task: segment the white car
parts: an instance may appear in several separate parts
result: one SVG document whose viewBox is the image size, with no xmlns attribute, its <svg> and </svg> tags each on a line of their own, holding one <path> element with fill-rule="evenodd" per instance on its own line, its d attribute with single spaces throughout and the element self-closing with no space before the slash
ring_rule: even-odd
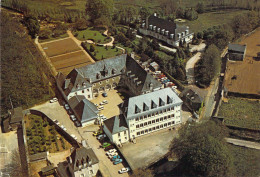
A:
<svg viewBox="0 0 260 177">
<path fill-rule="evenodd" d="M 58 125 L 60 125 L 60 123 L 55 119 L 52 121 Z"/>
<path fill-rule="evenodd" d="M 108 101 L 107 100 L 103 100 L 102 103 L 104 104 L 108 104 Z"/>
<path fill-rule="evenodd" d="M 130 168 L 128 167 L 124 168 L 123 168 L 117 172 L 121 174 L 124 173 L 131 171 L 130 170 Z"/>
<path fill-rule="evenodd" d="M 77 139 L 77 137 L 73 134 L 71 134 L 71 138 L 72 136 L 76 141 Z"/>
<path fill-rule="evenodd" d="M 98 104 L 95 104 L 96 107 L 98 107 Z"/>
<path fill-rule="evenodd" d="M 75 115 L 70 115 L 70 117 L 72 120 L 73 121 L 77 120 L 76 119 Z"/>
<path fill-rule="evenodd" d="M 108 153 L 112 153 L 118 151 L 115 149 L 110 149 L 110 150 L 106 152 Z"/>
<path fill-rule="evenodd" d="M 64 125 L 59 126 L 65 131 L 67 130 L 64 126 Z"/>
<path fill-rule="evenodd" d="M 54 102 L 57 102 L 58 100 L 56 97 L 52 99 Z"/>
<path fill-rule="evenodd" d="M 54 103 L 54 99 L 53 101 L 51 98 L 50 103 Z"/>
<path fill-rule="evenodd" d="M 105 104 L 102 102 L 98 104 L 101 106 Z"/>
<path fill-rule="evenodd" d="M 108 156 L 110 160 L 111 158 L 118 155 L 118 153 L 116 152 L 112 152 L 114 153 L 109 153 Z"/>
</svg>

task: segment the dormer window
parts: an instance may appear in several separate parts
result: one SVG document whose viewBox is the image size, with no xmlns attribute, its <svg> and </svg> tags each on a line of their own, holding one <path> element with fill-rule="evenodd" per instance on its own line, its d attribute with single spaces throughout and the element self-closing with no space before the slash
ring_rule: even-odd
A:
<svg viewBox="0 0 260 177">
<path fill-rule="evenodd" d="M 116 71 L 115 69 L 112 69 L 111 73 L 113 74 L 111 75 L 114 75 Z"/>
<path fill-rule="evenodd" d="M 142 112 L 141 111 L 141 110 L 136 104 L 135 106 L 135 114 Z"/>
<path fill-rule="evenodd" d="M 165 35 L 168 36 L 169 35 L 169 31 L 165 31 Z"/>
<path fill-rule="evenodd" d="M 165 104 L 165 103 L 160 97 L 159 99 L 159 106 L 164 106 Z"/>
<path fill-rule="evenodd" d="M 84 82 L 83 81 L 82 85 L 85 89 L 86 87 L 86 83 Z"/>
<path fill-rule="evenodd" d="M 100 79 L 101 77 L 99 73 L 96 74 L 96 79 Z"/>
<path fill-rule="evenodd" d="M 173 102 L 173 101 L 168 95 L 167 97 L 167 104 L 169 104 Z"/>
<path fill-rule="evenodd" d="M 151 108 L 153 109 L 157 107 L 157 106 L 154 102 L 153 100 L 151 103 Z"/>
</svg>

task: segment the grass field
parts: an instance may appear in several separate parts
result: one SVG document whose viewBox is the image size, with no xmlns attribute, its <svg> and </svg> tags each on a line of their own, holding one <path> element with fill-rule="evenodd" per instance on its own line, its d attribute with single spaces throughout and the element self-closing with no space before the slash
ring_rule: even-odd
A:
<svg viewBox="0 0 260 177">
<path fill-rule="evenodd" d="M 43 49 L 44 49 L 45 53 L 50 57 L 52 57 L 58 55 L 64 54 L 70 52 L 72 52 L 80 50 L 80 49 L 77 45 L 72 39 L 68 38 L 66 39 L 60 40 L 52 42 L 45 43 L 41 44 Z"/>
<path fill-rule="evenodd" d="M 253 101 L 246 99 L 235 97 L 229 97 L 228 99 L 228 103 L 222 103 L 219 110 L 218 116 L 223 117 L 225 118 L 223 122 L 227 125 L 239 127 L 243 128 L 247 128 L 251 129 L 260 130 L 260 102 L 258 101 Z"/>
<path fill-rule="evenodd" d="M 82 41 L 88 40 L 92 40 L 96 43 L 98 43 L 102 44 L 107 43 L 111 41 L 111 39 L 112 38 L 108 37 L 102 35 L 105 30 L 105 28 L 102 28 L 92 27 L 85 30 L 79 31 L 77 31 L 73 32 L 73 33 L 76 37 L 78 39 Z M 75 35 L 76 34 L 78 35 Z"/>
<path fill-rule="evenodd" d="M 260 168 L 259 164 L 260 160 L 260 151 L 258 150 L 247 148 L 240 147 L 232 145 L 228 145 L 232 155 L 233 155 L 234 165 L 234 166 L 236 173 L 234 176 L 241 177 L 255 177 L 259 175 L 260 173 Z"/>
<path fill-rule="evenodd" d="M 112 47 L 107 47 L 107 49 L 103 46 L 95 46 L 95 51 L 91 53 L 94 57 L 98 60 L 104 59 L 116 56 L 122 54 L 122 50 L 116 48 L 112 49 Z M 87 48 L 89 49 L 90 48 L 90 44 L 87 44 Z"/>
<path fill-rule="evenodd" d="M 197 20 L 191 21 L 186 20 L 186 22 L 182 23 L 177 23 L 180 25 L 187 25 L 189 26 L 191 31 L 193 32 L 197 32 L 205 30 L 214 26 L 216 26 L 228 23 L 236 16 L 248 12 L 247 10 L 232 10 L 234 11 L 228 10 L 230 11 L 222 11 L 214 12 L 199 14 L 199 16 Z"/>
</svg>

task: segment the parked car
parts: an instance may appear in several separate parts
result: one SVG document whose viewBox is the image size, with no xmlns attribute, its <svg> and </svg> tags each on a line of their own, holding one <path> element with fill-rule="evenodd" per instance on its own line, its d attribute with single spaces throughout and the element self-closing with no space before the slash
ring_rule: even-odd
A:
<svg viewBox="0 0 260 177">
<path fill-rule="evenodd" d="M 103 97 L 107 97 L 107 93 L 105 92 L 103 93 L 102 94 Z"/>
<path fill-rule="evenodd" d="M 123 173 L 129 172 L 130 170 L 130 168 L 128 167 L 124 168 L 123 168 L 118 171 L 118 173 L 122 174 Z"/>
<path fill-rule="evenodd" d="M 73 121 L 77 120 L 76 119 L 75 115 L 70 115 L 70 117 L 72 120 Z"/>
<path fill-rule="evenodd" d="M 54 103 L 54 102 L 51 98 L 50 103 Z"/>
<path fill-rule="evenodd" d="M 101 106 L 105 104 L 102 102 L 99 103 L 100 107 Z"/>
<path fill-rule="evenodd" d="M 82 125 L 77 121 L 75 121 L 75 125 L 76 127 L 80 127 Z"/>
<path fill-rule="evenodd" d="M 117 150 L 113 148 L 113 149 L 108 150 L 106 153 L 107 155 L 111 153 L 118 151 Z"/>
<path fill-rule="evenodd" d="M 116 155 L 112 157 L 111 160 L 114 161 L 117 159 L 120 159 L 120 156 L 118 155 Z"/>
<path fill-rule="evenodd" d="M 105 142 L 104 144 L 103 142 L 102 148 L 103 148 L 107 147 L 111 145 L 110 143 Z"/>
<path fill-rule="evenodd" d="M 73 134 L 71 134 L 71 138 L 72 136 L 76 141 L 77 139 L 77 137 Z"/>
<path fill-rule="evenodd" d="M 107 100 L 103 100 L 102 103 L 104 104 L 108 104 L 108 101 Z"/>
<path fill-rule="evenodd" d="M 102 130 L 98 130 L 98 131 L 93 132 L 93 136 L 97 136 L 102 134 L 104 132 Z"/>
<path fill-rule="evenodd" d="M 119 155 L 118 154 L 117 152 L 113 152 L 113 153 L 108 154 L 108 158 L 111 159 L 115 156 Z"/>
<path fill-rule="evenodd" d="M 114 148 L 114 147 L 115 146 L 111 145 L 107 147 L 103 150 L 107 151 Z"/>
<path fill-rule="evenodd" d="M 57 102 L 58 100 L 56 97 L 52 99 L 54 102 Z"/>
<path fill-rule="evenodd" d="M 102 135 L 98 135 L 97 138 L 99 140 L 100 140 L 106 137 L 106 135 L 104 134 L 100 134 Z"/>
<path fill-rule="evenodd" d="M 64 125 L 59 126 L 65 131 L 67 131 L 67 130 L 64 126 Z"/>
<path fill-rule="evenodd" d="M 113 163 L 114 165 L 118 165 L 116 164 L 122 163 L 123 160 L 121 159 L 116 159 Z"/>
</svg>

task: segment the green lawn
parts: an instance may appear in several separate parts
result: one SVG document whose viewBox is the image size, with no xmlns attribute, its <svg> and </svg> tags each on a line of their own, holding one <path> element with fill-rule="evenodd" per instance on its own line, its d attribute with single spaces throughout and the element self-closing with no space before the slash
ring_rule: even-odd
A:
<svg viewBox="0 0 260 177">
<path fill-rule="evenodd" d="M 105 44 L 103 43 L 108 43 L 112 40 L 110 39 L 112 38 L 108 37 L 102 35 L 105 30 L 105 28 L 99 27 L 100 28 L 96 27 L 91 27 L 85 30 L 79 31 L 77 31 L 73 32 L 73 33 L 76 37 L 78 39 L 82 41 L 88 40 L 92 40 L 96 43 Z"/>
<path fill-rule="evenodd" d="M 220 25 L 228 23 L 236 16 L 240 14 L 246 13 L 249 11 L 245 10 L 232 10 L 234 11 L 228 10 L 230 11 L 222 11 L 214 12 L 199 14 L 199 18 L 197 20 L 191 21 L 186 20 L 186 22 L 182 23 L 177 23 L 180 25 L 187 25 L 189 26 L 191 31 L 193 32 L 197 32 L 205 30 L 211 27 Z"/>
<path fill-rule="evenodd" d="M 169 60 L 173 58 L 174 57 L 167 54 L 162 51 L 155 51 L 156 54 L 161 58 L 166 59 L 164 60 Z"/>
<path fill-rule="evenodd" d="M 260 130 L 260 103 L 257 101 L 251 101 L 251 100 L 234 97 L 229 97 L 228 99 L 228 103 L 223 102 L 219 110 L 218 116 L 223 117 L 225 118 L 223 122 L 227 125 L 236 126 L 244 128 L 247 128 Z"/>
<path fill-rule="evenodd" d="M 67 33 L 64 34 L 56 38 L 51 37 L 48 39 L 39 39 L 40 44 L 41 43 L 50 41 L 59 39 L 69 37 Z"/>
<path fill-rule="evenodd" d="M 234 165 L 235 170 L 236 174 L 234 174 L 234 176 L 243 177 L 250 177 L 259 176 L 260 172 L 260 168 L 259 164 L 260 160 L 260 151 L 258 150 L 247 148 L 240 147 L 232 145 L 228 145 L 232 155 L 233 155 Z"/>
<path fill-rule="evenodd" d="M 122 50 L 116 48 L 112 49 L 112 47 L 107 47 L 107 49 L 103 46 L 95 46 L 95 51 L 90 53 L 98 60 L 100 60 L 113 57 L 118 55 L 122 54 Z M 90 44 L 87 44 L 87 48 L 90 49 Z"/>
</svg>

